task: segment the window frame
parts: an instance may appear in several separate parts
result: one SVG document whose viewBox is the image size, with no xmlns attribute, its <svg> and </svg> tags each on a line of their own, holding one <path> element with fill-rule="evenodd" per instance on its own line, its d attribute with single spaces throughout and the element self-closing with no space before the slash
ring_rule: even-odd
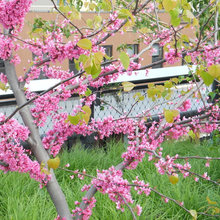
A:
<svg viewBox="0 0 220 220">
<path fill-rule="evenodd" d="M 113 45 L 102 45 L 101 47 L 105 48 L 105 51 L 106 55 L 110 57 L 114 56 L 113 55 Z M 105 62 L 109 61 L 104 57 L 103 60 Z M 109 52 L 110 50 L 110 54 L 106 53 L 108 51 L 106 49 L 110 49 Z M 111 64 L 107 64 L 105 65 L 103 66 L 105 67 L 109 65 Z"/>
<path fill-rule="evenodd" d="M 74 59 L 75 61 L 74 57 L 71 61 L 69 58 L 69 71 L 74 73 L 75 74 L 79 73 L 78 72 L 78 71 L 75 66 L 75 62 Z"/>
<path fill-rule="evenodd" d="M 0 59 L 0 73 L 6 74 L 5 70 L 5 66 L 4 61 L 3 59 Z"/>
<path fill-rule="evenodd" d="M 158 45 L 158 50 L 156 51 L 160 53 L 155 54 L 154 52 L 152 55 L 152 63 L 159 61 L 163 59 L 163 47 L 160 46 L 159 43 L 154 43 L 156 44 L 153 44 L 152 48 L 154 48 L 154 45 Z M 161 64 L 157 64 L 153 66 L 152 65 L 152 69 L 163 68 L 163 63 L 159 63 Z"/>
<path fill-rule="evenodd" d="M 125 51 L 130 55 L 128 56 L 132 56 L 135 55 L 139 53 L 139 44 L 127 44 L 127 48 L 128 46 L 127 50 Z M 133 61 L 137 63 L 138 63 L 138 58 Z M 132 50 L 132 54 L 129 53 L 128 50 Z M 129 47 L 132 47 L 132 49 L 130 48 Z"/>
</svg>

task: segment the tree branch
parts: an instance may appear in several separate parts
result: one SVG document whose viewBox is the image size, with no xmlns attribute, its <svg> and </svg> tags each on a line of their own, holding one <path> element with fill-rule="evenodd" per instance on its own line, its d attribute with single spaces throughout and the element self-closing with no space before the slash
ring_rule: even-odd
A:
<svg viewBox="0 0 220 220">
<path fill-rule="evenodd" d="M 40 165 L 41 162 L 47 163 L 46 162 L 49 158 L 48 154 L 43 146 L 38 129 L 34 123 L 34 120 L 31 114 L 31 112 L 28 106 L 26 106 L 21 109 L 20 110 L 20 114 L 24 123 L 28 128 L 30 132 L 30 139 L 33 140 L 29 142 L 31 149 L 31 150 L 36 157 Z M 59 215 L 66 218 L 66 220 L 71 220 L 72 218 L 64 195 L 59 185 L 53 172 L 51 172 L 51 179 L 47 184 L 46 186 L 48 191 L 55 206 Z M 16 73 L 14 64 L 13 64 L 9 62 L 11 61 L 8 60 L 4 61 L 6 73 L 6 75 L 8 79 L 9 84 L 15 96 L 17 104 L 20 106 L 27 102 L 24 92 L 21 90 Z M 7 32 L 9 31 L 5 30 L 7 34 Z"/>
<path fill-rule="evenodd" d="M 55 0 L 51 0 L 52 4 L 53 3 L 55 10 L 57 10 L 65 19 L 69 21 L 69 25 L 70 23 L 80 34 L 82 38 L 83 36 L 83 34 L 78 27 L 71 22 L 58 8 L 54 1 Z"/>
<path fill-rule="evenodd" d="M 121 194 L 117 193 L 122 199 L 124 202 L 126 206 L 127 206 L 131 213 L 133 217 L 133 220 L 137 220 L 137 219 L 132 209 L 129 204 L 128 204 L 126 200 Z"/>
</svg>

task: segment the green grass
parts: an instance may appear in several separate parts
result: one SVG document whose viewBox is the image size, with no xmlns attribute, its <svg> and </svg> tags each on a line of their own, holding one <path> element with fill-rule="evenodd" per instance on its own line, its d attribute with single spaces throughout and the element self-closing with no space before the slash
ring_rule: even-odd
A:
<svg viewBox="0 0 220 220">
<path fill-rule="evenodd" d="M 45 189 L 40 189 L 39 184 L 35 181 L 30 179 L 28 175 L 16 173 L 10 173 L 4 174 L 0 171 L 0 220 L 6 220 L 10 219 L 15 220 L 47 220 L 56 218 L 56 211 Z M 191 178 L 184 179 L 181 175 L 178 184 L 172 185 L 169 181 L 167 176 L 158 174 L 154 166 L 153 162 L 148 162 L 146 158 L 135 171 L 129 170 L 124 171 L 124 177 L 130 181 L 138 175 L 140 179 L 150 183 L 150 186 L 155 188 L 162 193 L 179 201 L 184 201 L 185 208 L 201 211 L 207 210 L 208 206 L 206 199 L 207 195 L 212 200 L 217 202 L 220 209 L 220 192 L 219 187 L 206 181 L 201 180 L 197 183 Z M 78 147 L 73 148 L 71 152 L 64 151 L 61 155 L 61 167 L 70 162 L 70 169 L 74 170 L 78 169 L 81 170 L 86 169 L 88 174 L 95 175 L 97 169 L 108 169 L 110 166 L 115 165 L 122 161 L 120 157 L 121 153 L 125 150 L 123 143 L 111 141 L 107 147 L 108 151 L 106 153 L 103 149 L 83 150 Z M 162 201 L 161 197 L 152 192 L 148 198 L 144 195 L 139 196 L 132 190 L 133 199 L 135 204 L 139 204 L 144 208 L 140 219 L 149 220 L 161 220 L 165 219 L 174 220 L 191 219 L 193 218 L 178 206 L 170 201 L 167 204 Z M 163 145 L 165 154 L 175 155 L 177 153 L 182 156 L 187 155 L 195 155 L 216 157 L 220 153 L 218 147 L 214 147 L 206 142 L 200 145 L 186 141 L 184 142 L 167 142 Z M 114 219 L 123 220 L 131 220 L 132 218 L 127 206 L 124 213 L 115 209 L 115 205 L 107 196 L 97 192 L 95 196 L 97 200 L 96 206 L 93 210 L 93 214 L 91 218 L 95 220 L 101 219 L 110 220 Z M 78 178 L 70 179 L 71 174 L 60 170 L 56 170 L 56 176 L 66 196 L 70 209 L 74 209 L 74 200 L 80 201 L 84 194 L 80 190 L 83 185 L 89 183 L 91 179 L 79 180 Z M 202 174 L 207 171 L 213 180 L 220 180 L 220 161 L 210 161 L 210 168 L 205 166 L 205 160 L 190 160 L 192 167 L 192 171 Z M 214 219 L 208 217 L 200 216 L 198 219 Z"/>
</svg>

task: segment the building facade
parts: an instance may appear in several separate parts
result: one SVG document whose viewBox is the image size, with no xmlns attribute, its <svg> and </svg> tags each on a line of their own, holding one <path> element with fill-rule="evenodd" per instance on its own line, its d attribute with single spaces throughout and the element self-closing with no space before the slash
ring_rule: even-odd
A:
<svg viewBox="0 0 220 220">
<path fill-rule="evenodd" d="M 124 33 L 120 31 L 113 36 L 106 40 L 106 42 L 102 44 L 106 49 L 107 55 L 115 58 L 119 57 L 119 52 L 117 49 L 120 45 L 124 44 L 129 46 L 127 50 L 129 55 L 133 55 L 138 53 L 143 50 L 147 46 L 143 43 L 139 43 L 139 44 L 135 41 L 139 35 L 139 34 L 133 31 L 128 31 Z M 25 19 L 25 24 L 23 30 L 21 34 L 22 40 L 28 39 L 32 28 L 32 24 L 34 23 L 34 19 L 38 18 L 42 18 L 44 20 L 61 20 L 61 16 L 58 15 L 53 8 L 53 3 L 49 0 L 38 0 L 33 3 L 30 11 L 27 15 Z M 150 64 L 153 62 L 163 59 L 164 54 L 162 46 L 161 48 L 158 43 L 153 45 L 154 51 L 153 53 L 150 51 L 145 52 L 141 57 L 142 59 L 141 64 L 144 65 Z M 25 72 L 24 67 L 26 70 L 30 68 L 30 63 L 33 59 L 34 55 L 27 49 L 22 49 L 24 50 L 19 50 L 18 55 L 22 58 L 22 62 L 16 66 L 17 76 L 23 76 Z M 85 22 L 88 18 L 92 19 L 98 14 L 94 12 L 85 12 L 80 13 L 83 19 L 71 21 L 78 27 L 82 27 L 85 26 Z M 75 70 L 74 61 L 72 60 L 66 60 L 61 63 L 57 63 L 54 65 L 60 65 L 65 70 Z M 163 22 L 170 23 L 169 18 L 170 16 L 163 11 L 158 11 L 158 15 Z M 194 34 L 191 29 L 184 29 L 184 33 L 189 36 L 193 38 Z M 165 63 L 163 64 L 158 64 L 152 68 L 159 68 L 171 66 Z M 4 73 L 4 68 L 3 61 L 0 61 L 0 71 Z M 109 13 L 101 12 L 101 16 L 104 18 L 108 16 Z M 175 64 L 175 66 L 181 65 L 183 64 L 182 60 Z M 56 1 L 57 3 L 60 1 Z"/>
</svg>

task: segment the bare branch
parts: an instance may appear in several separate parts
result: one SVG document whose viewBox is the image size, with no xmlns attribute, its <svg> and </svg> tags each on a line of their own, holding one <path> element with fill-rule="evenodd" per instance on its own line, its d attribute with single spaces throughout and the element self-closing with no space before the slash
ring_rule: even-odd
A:
<svg viewBox="0 0 220 220">
<path fill-rule="evenodd" d="M 136 14 L 136 12 L 138 8 L 138 6 L 139 0 L 136 0 L 135 8 L 133 12 L 133 14 Z"/>
<path fill-rule="evenodd" d="M 44 147 L 43 146 L 38 129 L 34 123 L 34 119 L 33 118 L 30 110 L 28 106 L 25 106 L 24 108 L 20 110 L 20 114 L 25 126 L 27 126 L 30 132 L 30 137 L 27 141 L 32 140 L 29 142 L 31 149 L 31 150 L 37 159 L 40 165 L 41 161 L 42 162 L 46 163 L 47 160 L 49 160 L 49 156 Z M 51 179 L 47 184 L 46 186 L 48 191 L 55 206 L 59 215 L 66 218 L 67 220 L 71 220 L 72 218 L 64 195 L 59 185 L 53 172 L 51 172 Z M 24 92 L 21 90 L 16 73 L 14 64 L 10 63 L 9 59 L 4 61 L 6 73 L 6 75 L 8 79 L 9 84 L 15 96 L 18 105 L 22 105 L 27 102 Z M 8 30 L 4 30 L 7 34 Z"/>
<path fill-rule="evenodd" d="M 157 11 L 157 8 L 155 0 L 153 0 L 154 6 L 154 10 L 156 18 L 157 28 L 158 26 L 158 31 L 161 31 L 161 28 L 159 23 L 159 19 Z"/>
<path fill-rule="evenodd" d="M 65 19 L 69 21 L 69 25 L 70 23 L 80 34 L 82 38 L 83 36 L 83 34 L 80 29 L 69 20 L 59 9 L 55 3 L 54 0 L 51 0 L 52 4 L 53 2 L 54 7 Z"/>
<path fill-rule="evenodd" d="M 129 204 L 128 204 L 126 200 L 121 194 L 117 193 L 122 199 L 124 202 L 126 206 L 127 206 L 131 213 L 133 217 L 133 220 L 137 220 L 137 219 L 132 209 Z"/>
<path fill-rule="evenodd" d="M 193 156 L 179 156 L 175 158 L 178 159 L 195 159 L 210 160 L 220 160 L 220 157 L 207 157 Z"/>
<path fill-rule="evenodd" d="M 215 12 L 213 12 L 206 22 L 201 28 L 198 41 L 196 46 L 195 51 L 198 50 L 202 37 L 203 32 L 205 28 L 212 18 L 214 16 Z"/>
<path fill-rule="evenodd" d="M 218 4 L 219 0 L 217 0 L 216 3 L 216 8 L 215 23 L 215 31 L 214 38 L 214 42 L 217 46 L 218 38 L 218 34 L 217 30 L 219 29 L 218 26 L 219 11 L 219 10 L 218 6 L 219 8 Z"/>
<path fill-rule="evenodd" d="M 191 171 L 181 168 L 180 169 L 191 174 L 199 177 L 207 181 L 209 181 L 217 185 L 220 185 L 220 183 L 217 182 L 213 180 L 209 179 L 206 178 L 201 175 Z M 179 169 L 178 167 L 177 169 Z"/>
</svg>

